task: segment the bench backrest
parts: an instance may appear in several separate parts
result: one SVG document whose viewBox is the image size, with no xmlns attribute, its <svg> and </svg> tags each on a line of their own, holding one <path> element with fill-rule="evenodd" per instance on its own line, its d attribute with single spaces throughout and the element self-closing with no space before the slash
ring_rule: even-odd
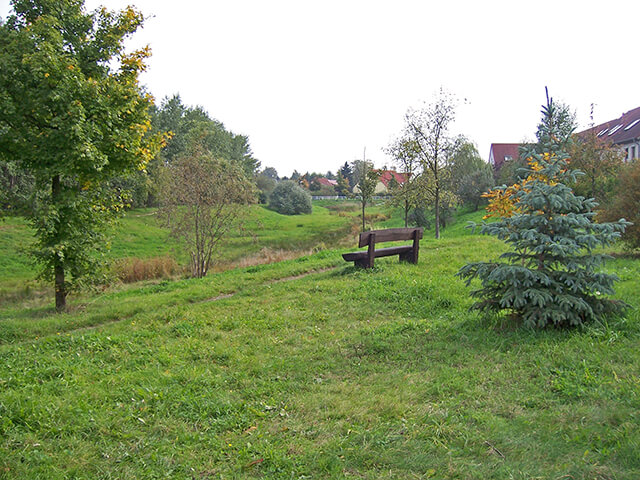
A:
<svg viewBox="0 0 640 480">
<path fill-rule="evenodd" d="M 359 237 L 359 248 L 369 244 L 369 238 L 372 233 L 375 234 L 375 243 L 393 241 L 410 240 L 414 240 L 414 232 L 417 231 L 418 239 L 423 238 L 423 228 L 391 228 L 393 229 L 375 230 L 361 233 Z"/>
</svg>

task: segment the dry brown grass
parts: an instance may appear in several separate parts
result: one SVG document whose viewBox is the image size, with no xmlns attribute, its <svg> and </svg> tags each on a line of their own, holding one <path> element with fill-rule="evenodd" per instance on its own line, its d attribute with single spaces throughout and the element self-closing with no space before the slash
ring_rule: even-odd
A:
<svg viewBox="0 0 640 480">
<path fill-rule="evenodd" d="M 113 271 L 116 277 L 121 281 L 125 283 L 133 283 L 138 281 L 154 279 L 169 278 L 173 277 L 182 273 L 182 269 L 172 257 L 168 256 L 161 256 L 142 259 L 133 257 L 121 259 L 115 262 L 113 266 Z"/>
</svg>

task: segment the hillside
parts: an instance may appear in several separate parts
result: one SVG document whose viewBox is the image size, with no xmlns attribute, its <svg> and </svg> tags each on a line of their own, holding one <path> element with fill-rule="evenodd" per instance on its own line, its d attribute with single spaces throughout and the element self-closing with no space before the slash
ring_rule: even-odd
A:
<svg viewBox="0 0 640 480">
<path fill-rule="evenodd" d="M 55 316 L 47 304 L 29 308 L 13 303 L 0 309 L 0 478 L 368 478 L 497 478 L 631 479 L 640 477 L 640 316 L 637 309 L 640 261 L 620 258 L 607 265 L 621 277 L 617 296 L 634 306 L 626 317 L 575 331 L 551 330 L 540 332 L 525 330 L 502 317 L 469 313 L 469 289 L 453 275 L 467 261 L 496 257 L 503 244 L 467 231 L 463 217 L 436 242 L 427 231 L 417 265 L 399 264 L 393 258 L 378 260 L 373 271 L 358 270 L 343 261 L 338 250 L 327 249 L 296 259 L 215 273 L 201 280 L 164 281 L 130 285 L 75 299 L 71 312 Z M 304 229 L 304 220 L 292 219 L 290 230 Z"/>
</svg>

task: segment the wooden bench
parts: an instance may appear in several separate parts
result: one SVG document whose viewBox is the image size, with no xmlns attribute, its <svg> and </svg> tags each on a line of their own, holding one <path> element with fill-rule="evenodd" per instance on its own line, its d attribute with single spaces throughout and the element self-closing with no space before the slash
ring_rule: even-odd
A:
<svg viewBox="0 0 640 480">
<path fill-rule="evenodd" d="M 399 255 L 399 260 L 414 263 L 418 263 L 419 241 L 423 236 L 423 228 L 392 228 L 394 229 L 376 230 L 361 233 L 359 237 L 359 247 L 369 246 L 367 250 L 343 254 L 343 258 L 347 261 L 353 261 L 355 266 L 359 266 L 365 268 L 373 268 L 375 258 L 388 256 Z M 412 245 L 406 245 L 375 249 L 377 243 L 395 241 L 400 241 L 402 240 L 413 240 Z"/>
</svg>

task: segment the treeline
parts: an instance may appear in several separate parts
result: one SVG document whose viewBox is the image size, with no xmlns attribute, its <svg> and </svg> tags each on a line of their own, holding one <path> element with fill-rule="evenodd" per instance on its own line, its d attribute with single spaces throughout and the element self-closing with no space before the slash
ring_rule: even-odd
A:
<svg viewBox="0 0 640 480">
<path fill-rule="evenodd" d="M 112 188 L 126 197 L 130 207 L 156 207 L 160 205 L 160 173 L 163 166 L 169 165 L 182 157 L 194 154 L 198 150 L 206 150 L 214 157 L 238 164 L 250 180 L 254 178 L 261 163 L 252 154 L 248 136 L 234 133 L 227 129 L 223 123 L 213 118 L 200 106 L 192 107 L 184 105 L 178 94 L 170 98 L 166 98 L 158 105 L 153 105 L 150 109 L 151 128 L 148 135 L 161 134 L 165 136 L 164 145 L 158 154 L 147 164 L 145 169 L 115 177 L 110 182 Z M 30 204 L 36 189 L 34 177 L 10 158 L 3 156 L 0 160 L 0 204 L 5 211 L 23 212 Z"/>
</svg>

